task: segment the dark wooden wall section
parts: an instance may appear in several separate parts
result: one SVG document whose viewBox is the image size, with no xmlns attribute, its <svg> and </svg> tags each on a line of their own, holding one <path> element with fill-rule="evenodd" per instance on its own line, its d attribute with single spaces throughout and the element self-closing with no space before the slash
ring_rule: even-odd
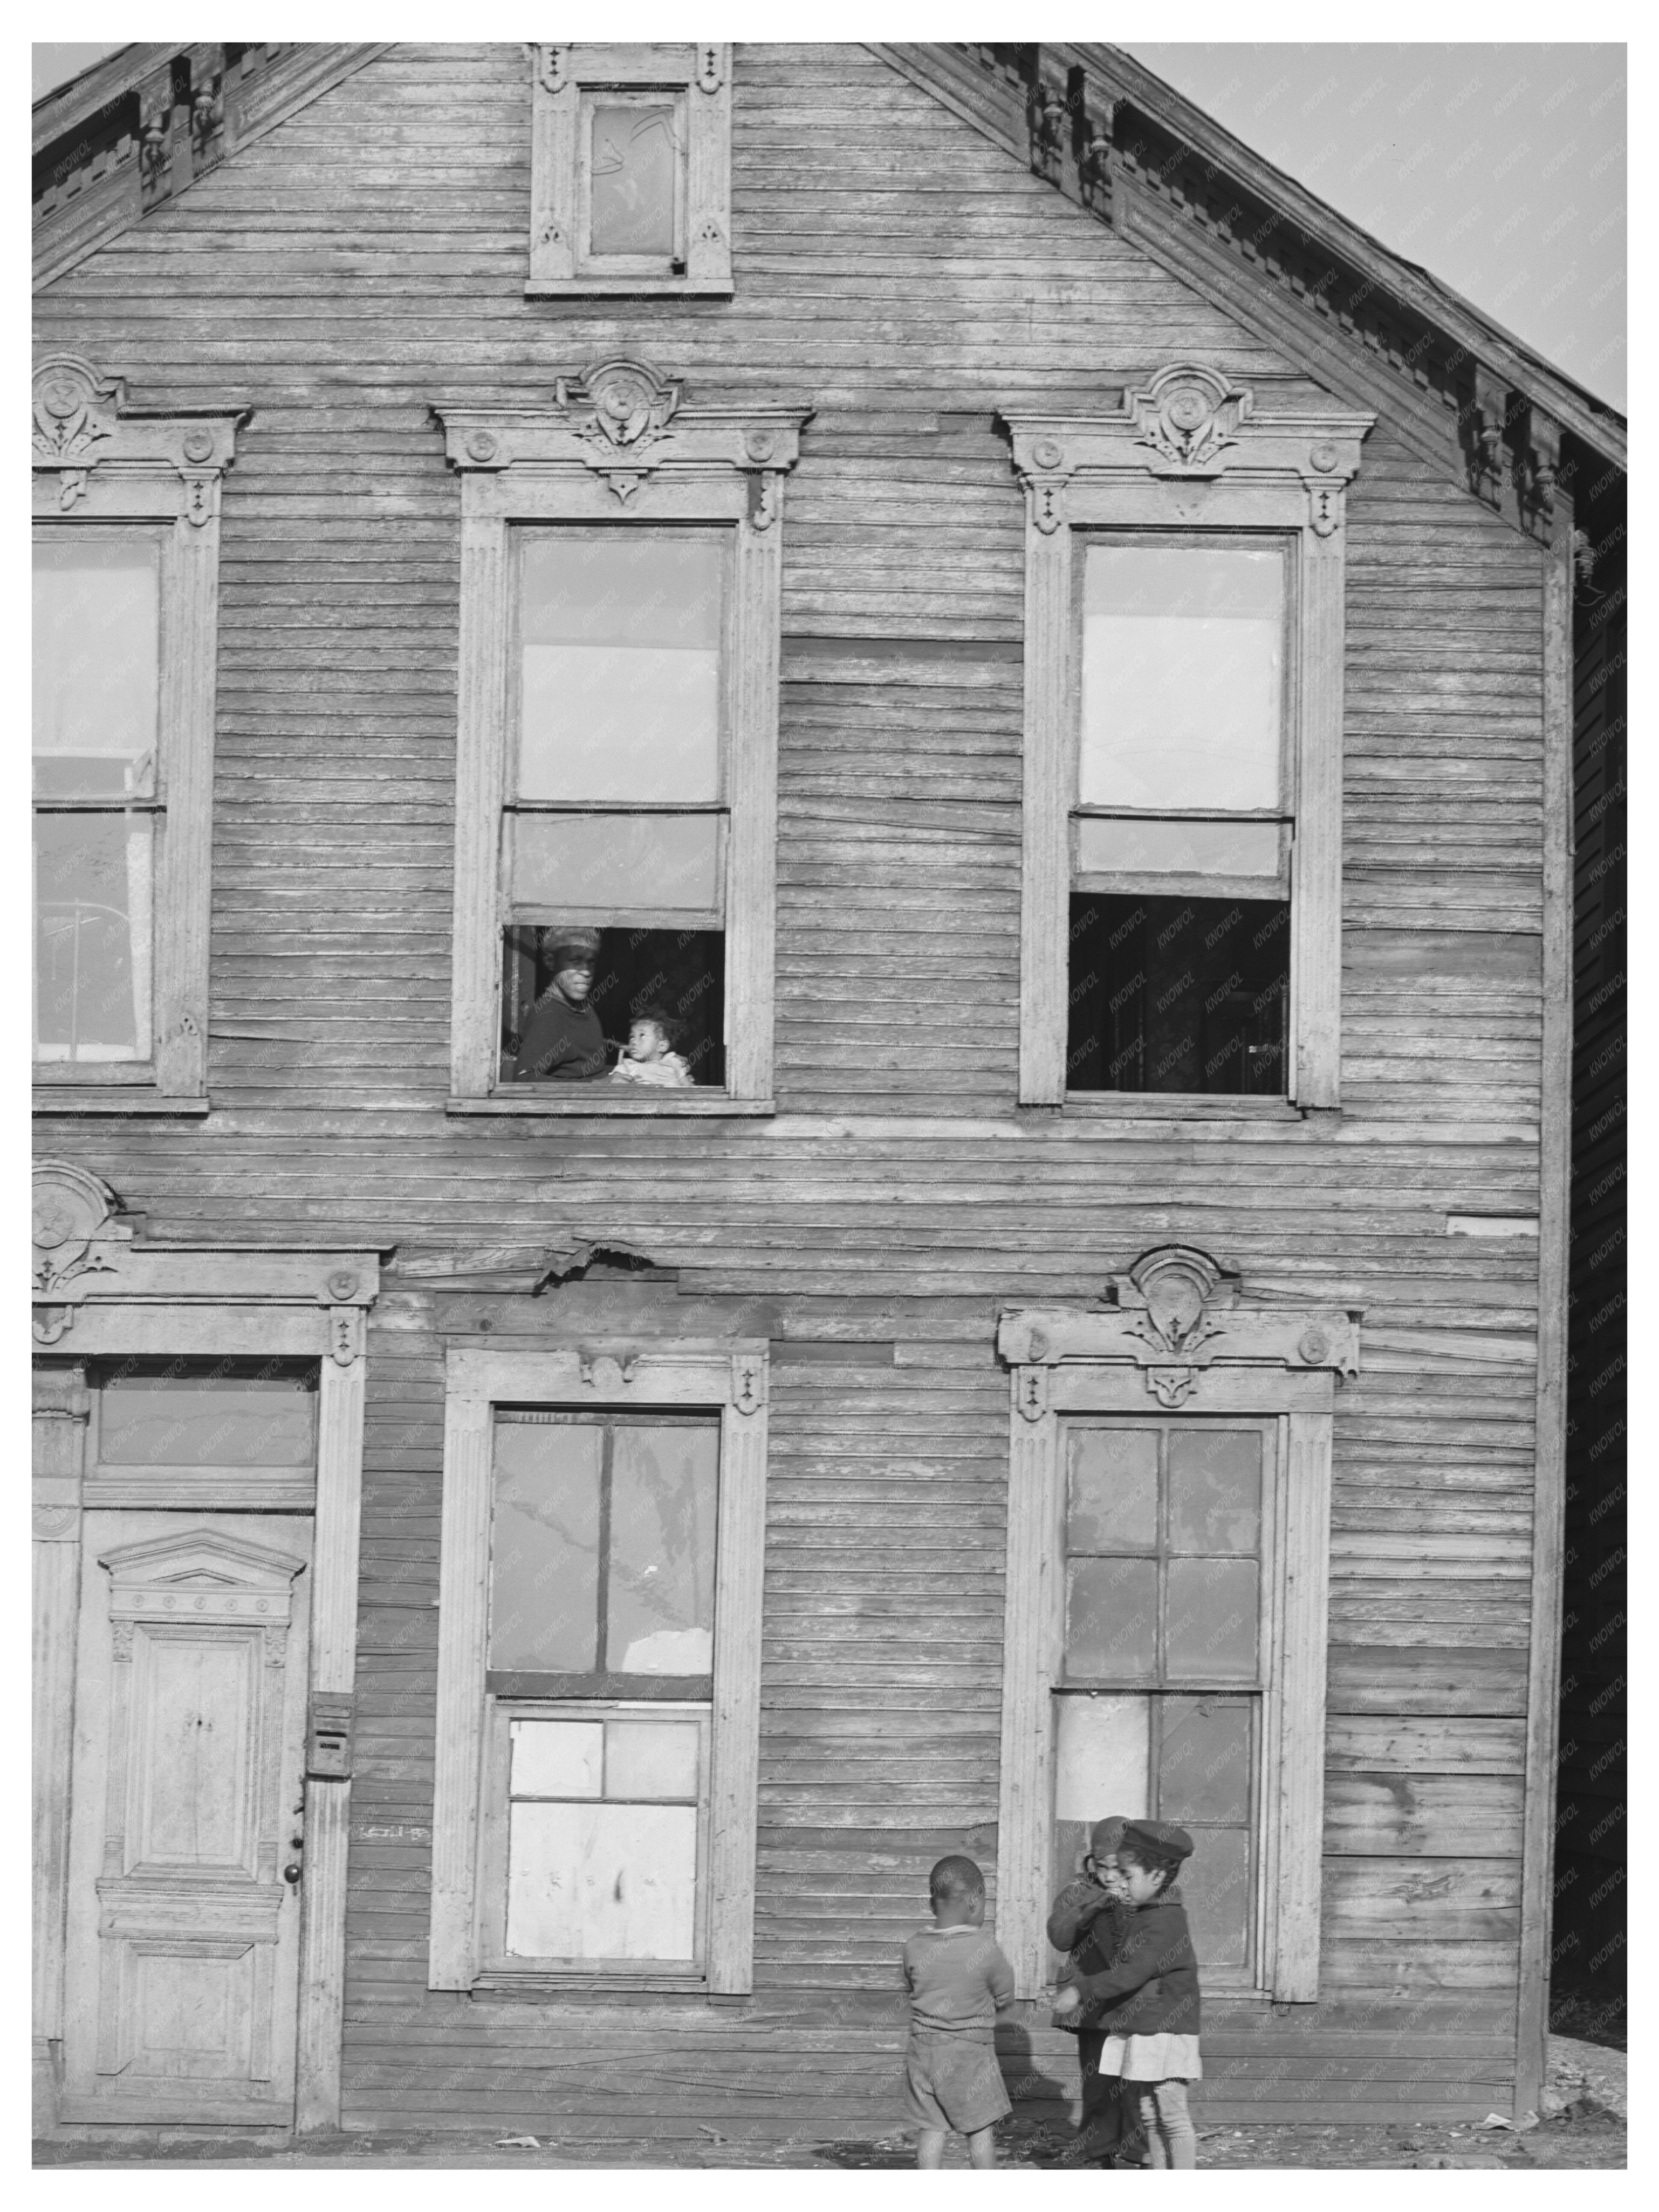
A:
<svg viewBox="0 0 1659 2212">
<path fill-rule="evenodd" d="M 1577 514 L 1591 564 L 1575 599 L 1575 774 L 1576 801 L 1572 1236 L 1570 1277 L 1568 1478 L 1552 1997 L 1571 2001 L 1579 2025 L 1623 2021 L 1626 1905 L 1626 1169 L 1627 1152 L 1626 502 L 1623 480 L 1604 486 Z"/>
<path fill-rule="evenodd" d="M 811 2131 L 897 2118 L 898 1943 L 925 1911 L 927 1864 L 953 1846 L 994 1865 L 1008 1396 L 991 1346 L 1000 1302 L 1085 1297 L 1153 1242 L 1191 1240 L 1240 1269 L 1251 1292 L 1363 1306 L 1363 1372 L 1337 1410 L 1324 1995 L 1315 2008 L 1209 2008 L 1205 2111 L 1253 2118 L 1489 2111 L 1512 2081 L 1533 1469 L 1536 1246 L 1448 1236 L 1448 1214 L 1538 1208 L 1541 568 L 1539 550 L 1377 427 L 1351 502 L 1344 1090 L 1338 1127 L 1065 1124 L 1016 1111 L 1023 511 L 994 410 L 1111 406 L 1121 382 L 1191 357 L 1288 399 L 1306 380 L 860 47 L 740 47 L 736 73 L 733 302 L 525 303 L 530 100 L 517 46 L 398 46 L 61 280 L 41 301 L 43 334 L 128 377 L 137 402 L 252 406 L 225 497 L 209 1122 L 46 1123 L 46 1144 L 106 1176 L 158 1236 L 359 1237 L 398 1248 L 372 1327 L 344 2118 L 580 2132 Z M 459 501 L 429 404 L 530 404 L 595 356 L 639 350 L 702 398 L 784 399 L 817 409 L 786 497 L 776 1121 L 532 1123 L 446 1118 Z M 603 1310 L 631 1329 L 764 1332 L 775 1340 L 756 1999 L 691 2005 L 478 2002 L 425 1988 L 444 1346 L 587 1326 Z M 665 1273 L 520 1297 L 477 1267 L 486 1247 L 533 1254 L 578 1230 L 652 1256 Z M 1042 2095 L 1063 2081 L 1072 2043 L 1032 2021 L 1011 2030 L 1010 2070 Z"/>
</svg>

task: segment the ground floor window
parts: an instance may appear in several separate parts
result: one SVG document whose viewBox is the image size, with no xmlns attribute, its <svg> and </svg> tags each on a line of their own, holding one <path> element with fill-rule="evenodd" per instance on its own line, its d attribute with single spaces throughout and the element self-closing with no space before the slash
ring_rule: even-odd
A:
<svg viewBox="0 0 1659 2212">
<path fill-rule="evenodd" d="M 434 1987 L 471 1987 L 481 1978 L 748 1988 L 752 1947 L 760 1583 L 764 1509 L 764 1346 L 716 1352 L 666 1346 L 625 1358 L 565 1348 L 536 1354 L 452 1352 L 445 1477 L 432 1971 Z"/>
</svg>

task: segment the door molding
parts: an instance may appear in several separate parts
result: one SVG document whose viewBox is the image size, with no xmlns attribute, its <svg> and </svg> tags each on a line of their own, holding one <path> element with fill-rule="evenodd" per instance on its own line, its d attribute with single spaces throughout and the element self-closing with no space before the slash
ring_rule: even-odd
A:
<svg viewBox="0 0 1659 2212">
<path fill-rule="evenodd" d="M 31 1285 L 34 1348 L 65 1364 L 37 1376 L 34 1487 L 36 1698 L 50 1702 L 49 1726 L 37 1731 L 35 2039 L 39 2127 L 55 2126 L 61 2073 L 69 1765 L 81 1575 L 84 1361 L 90 1357 L 270 1355 L 319 1360 L 319 1402 L 308 1685 L 312 1720 L 305 1753 L 306 1851 L 301 1940 L 295 2121 L 300 2132 L 337 2128 L 339 2118 L 347 1865 L 351 1787 L 349 1726 L 355 1674 L 367 1315 L 378 1293 L 380 1250 L 286 1242 L 258 1246 L 139 1238 L 111 1187 L 78 1165 L 46 1160 L 35 1167 Z"/>
</svg>

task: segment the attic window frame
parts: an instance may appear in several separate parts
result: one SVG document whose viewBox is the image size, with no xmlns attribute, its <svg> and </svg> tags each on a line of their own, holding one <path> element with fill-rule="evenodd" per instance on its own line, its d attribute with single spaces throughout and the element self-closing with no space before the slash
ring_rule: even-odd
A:
<svg viewBox="0 0 1659 2212">
<path fill-rule="evenodd" d="M 613 295 L 731 296 L 733 288 L 730 239 L 732 46 L 720 43 L 584 43 L 532 46 L 532 202 L 527 298 Z M 613 95 L 626 105 L 655 94 L 673 107 L 684 130 L 676 190 L 676 252 L 667 269 L 647 265 L 654 257 L 640 256 L 638 268 L 627 267 L 623 257 L 594 256 L 583 243 L 592 203 L 591 118 L 595 101 Z"/>
<path fill-rule="evenodd" d="M 1340 1106 L 1341 830 L 1346 494 L 1373 416 L 1308 410 L 1257 415 L 1253 394 L 1211 369 L 1182 363 L 1162 370 L 1143 390 L 1127 386 L 1115 414 L 1059 417 L 1001 410 L 1027 499 L 1019 1103 L 1076 1115 L 1147 1118 L 1285 1116 Z M 1285 1092 L 1276 1097 L 1168 1092 L 1085 1093 L 1066 1091 L 1071 820 L 1075 809 L 1080 721 L 1081 642 L 1076 578 L 1090 538 L 1139 535 L 1162 544 L 1276 541 L 1286 546 L 1290 641 L 1285 678 L 1286 777 L 1295 800 L 1296 833 L 1291 863 L 1291 978 Z"/>
</svg>

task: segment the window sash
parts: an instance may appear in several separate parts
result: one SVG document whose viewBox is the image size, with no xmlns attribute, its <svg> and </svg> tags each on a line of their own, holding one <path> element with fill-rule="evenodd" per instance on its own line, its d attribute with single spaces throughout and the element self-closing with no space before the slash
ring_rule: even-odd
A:
<svg viewBox="0 0 1659 2212">
<path fill-rule="evenodd" d="M 690 154 L 689 95 L 684 88 L 656 84 L 599 88 L 582 86 L 579 99 L 576 146 L 577 230 L 576 267 L 579 274 L 672 276 L 684 275 L 687 258 L 687 210 Z M 671 251 L 666 254 L 649 252 L 601 253 L 592 245 L 594 122 L 599 108 L 668 108 L 672 117 L 673 161 Z"/>
<path fill-rule="evenodd" d="M 713 1706 L 707 1701 L 647 1702 L 611 1697 L 555 1700 L 491 1696 L 486 1716 L 486 1778 L 481 1860 L 483 1954 L 479 1961 L 483 1972 L 504 1975 L 568 1977 L 574 1981 L 682 1978 L 702 1982 L 708 1971 Z M 514 1793 L 511 1771 L 513 1723 L 528 1721 L 667 1720 L 672 1717 L 696 1723 L 698 1732 L 698 1777 L 695 1808 L 692 1936 L 690 1956 L 648 1957 L 635 1954 L 526 1953 L 507 1948 L 512 1900 L 513 1807 L 516 1803 L 674 1805 L 684 1800 Z"/>
</svg>

